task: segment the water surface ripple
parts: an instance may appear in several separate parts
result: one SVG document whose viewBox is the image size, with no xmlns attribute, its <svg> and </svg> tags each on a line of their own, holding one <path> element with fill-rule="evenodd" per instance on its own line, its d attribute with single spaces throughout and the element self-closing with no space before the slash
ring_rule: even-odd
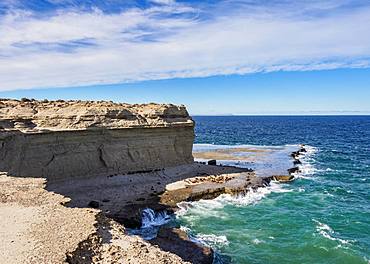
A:
<svg viewBox="0 0 370 264">
<path fill-rule="evenodd" d="M 245 144 L 250 145 L 283 147 L 287 145 L 304 143 L 310 146 L 310 151 L 303 159 L 302 172 L 293 184 L 274 185 L 243 197 L 234 197 L 223 195 L 214 200 L 194 202 L 191 207 L 184 205 L 178 214 L 177 220 L 191 235 L 195 239 L 210 245 L 217 250 L 218 256 L 215 262 L 226 263 L 369 263 L 370 253 L 370 116 L 317 116 L 275 117 L 271 116 L 257 117 L 198 117 L 194 118 L 196 122 L 196 144 L 233 145 Z"/>
</svg>

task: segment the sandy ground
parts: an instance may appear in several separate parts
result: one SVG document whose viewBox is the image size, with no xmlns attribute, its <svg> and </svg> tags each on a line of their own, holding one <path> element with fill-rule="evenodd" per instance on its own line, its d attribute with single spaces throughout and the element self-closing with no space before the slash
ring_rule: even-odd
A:
<svg viewBox="0 0 370 264">
<path fill-rule="evenodd" d="M 156 263 L 173 263 L 177 264 L 186 263 L 179 257 L 169 252 L 165 252 L 136 236 L 128 236 L 123 226 L 101 214 L 99 210 L 88 208 L 69 208 L 63 205 L 70 200 L 63 196 L 44 190 L 44 179 L 7 177 L 1 174 L 0 179 L 0 233 L 1 237 L 0 250 L 0 263 L 8 264 L 27 263 L 37 264 L 46 263 L 54 264 L 59 263 L 77 263 L 81 264 L 96 263 L 115 263 L 144 264 L 156 259 Z"/>
<path fill-rule="evenodd" d="M 81 209 L 77 210 L 63 206 L 69 200 L 62 196 L 49 192 L 44 189 L 45 180 L 33 178 L 19 178 L 0 175 L 0 231 L 2 240 L 0 244 L 1 254 L 0 263 L 63 263 L 67 252 L 75 249 L 80 241 L 87 238 L 91 233 L 95 231 L 94 225 L 96 212 L 91 209 Z"/>
<path fill-rule="evenodd" d="M 5 175 L 0 175 L 0 234 L 1 238 L 0 249 L 0 263 L 8 264 L 27 263 L 48 263 L 52 264 L 61 263 L 114 263 L 145 264 L 155 259 L 157 263 L 173 263 L 177 264 L 186 263 L 179 257 L 169 252 L 165 252 L 136 236 L 128 236 L 123 226 L 101 214 L 100 210 L 88 208 L 71 208 L 64 206 L 70 199 L 58 194 L 44 190 L 45 183 L 44 179 L 9 177 Z"/>
<path fill-rule="evenodd" d="M 36 247 L 36 242 L 29 234 L 31 227 L 40 221 L 39 212 L 38 207 L 25 207 L 14 203 L 12 204 L 0 204 L 0 217 L 1 221 L 0 228 L 0 235 L 1 239 L 0 248 L 0 263 L 25 263 L 27 260 L 27 255 Z"/>
</svg>

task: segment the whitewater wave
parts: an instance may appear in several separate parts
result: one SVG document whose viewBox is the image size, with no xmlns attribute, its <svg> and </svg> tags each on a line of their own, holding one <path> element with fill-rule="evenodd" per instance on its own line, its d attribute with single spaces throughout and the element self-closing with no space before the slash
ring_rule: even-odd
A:
<svg viewBox="0 0 370 264">
<path fill-rule="evenodd" d="M 319 234 L 328 239 L 333 241 L 337 241 L 341 243 L 342 244 L 348 244 L 354 241 L 350 240 L 347 240 L 332 236 L 335 234 L 335 233 L 333 229 L 330 226 L 315 219 L 312 219 L 312 221 L 316 223 L 316 230 Z"/>
<path fill-rule="evenodd" d="M 252 243 L 257 245 L 262 243 L 265 241 L 260 240 L 256 238 L 252 240 Z"/>
<path fill-rule="evenodd" d="M 171 221 L 174 218 L 165 211 L 156 212 L 149 208 L 147 208 L 143 210 L 142 215 L 142 224 L 140 228 L 138 229 L 133 229 L 129 230 L 129 233 L 134 235 L 138 235 L 145 239 L 146 240 L 150 240 L 156 237 L 160 226 L 164 225 Z"/>
<path fill-rule="evenodd" d="M 246 206 L 255 204 L 262 200 L 263 198 L 272 193 L 280 193 L 293 192 L 293 190 L 284 188 L 285 185 L 273 182 L 271 182 L 269 186 L 259 188 L 255 190 L 249 189 L 245 194 L 233 195 L 227 194 L 223 194 L 214 199 L 210 200 L 202 200 L 190 202 L 181 202 L 177 204 L 179 210 L 175 213 L 176 217 L 180 217 L 186 214 L 190 211 L 194 214 L 199 215 L 204 215 L 211 216 L 219 218 L 227 217 L 227 215 L 223 215 L 222 211 L 215 209 L 221 209 L 227 205 L 242 206 Z"/>
<path fill-rule="evenodd" d="M 283 184 L 272 181 L 269 186 L 259 188 L 255 190 L 251 189 L 244 194 L 235 195 L 223 194 L 212 200 L 203 200 L 192 202 L 182 202 L 176 205 L 180 208 L 176 213 L 176 217 L 180 217 L 186 214 L 190 211 L 189 217 L 196 215 L 197 216 L 205 216 L 219 218 L 225 218 L 229 217 L 221 209 L 227 205 L 240 206 L 246 206 L 256 204 L 268 195 L 274 192 L 277 193 L 292 192 L 297 190 L 292 189 L 288 184 Z M 313 164 L 314 161 L 313 156 L 318 150 L 316 147 L 305 145 L 306 152 L 303 152 L 299 157 L 302 163 L 299 167 L 301 171 L 295 175 L 298 178 L 311 178 L 313 174 L 317 171 Z M 199 150 L 204 151 L 204 149 L 231 148 L 236 146 L 215 145 L 209 144 L 195 144 L 194 146 L 195 150 Z M 287 145 L 283 146 L 275 146 L 275 148 L 287 150 L 287 149 L 292 150 L 299 148 L 299 145 Z M 271 148 L 271 146 L 262 146 L 242 145 L 240 146 L 245 146 L 259 148 L 261 147 L 266 148 Z M 304 188 L 299 188 L 297 192 L 304 192 Z M 287 151 L 285 155 L 289 155 Z"/>
<path fill-rule="evenodd" d="M 237 148 L 241 148 L 260 149 L 281 149 L 282 147 L 283 146 L 278 146 L 258 145 L 241 144 L 237 145 L 222 145 L 210 144 L 197 143 L 193 144 L 193 152 L 206 151 L 219 149 L 223 149 L 227 148 L 228 149 Z M 288 146 L 298 146 L 296 145 L 285 145 Z"/>
<path fill-rule="evenodd" d="M 313 157 L 318 151 L 318 148 L 312 146 L 306 145 L 304 147 L 306 150 L 306 152 L 302 152 L 298 157 L 298 158 L 301 162 L 302 163 L 298 165 L 298 167 L 300 171 L 294 174 L 295 177 L 298 178 L 308 179 L 312 179 L 312 175 L 313 175 L 318 172 L 318 169 L 313 165 L 315 161 Z"/>
<path fill-rule="evenodd" d="M 277 146 L 257 145 L 224 145 L 202 144 L 194 144 L 193 148 L 193 152 L 213 151 L 219 149 L 245 148 L 259 150 L 266 150 L 263 155 L 255 159 L 254 155 L 249 153 L 234 153 L 233 155 L 245 157 L 245 160 L 217 160 L 217 164 L 220 165 L 235 166 L 245 168 L 251 168 L 255 170 L 256 175 L 261 176 L 277 175 L 286 173 L 286 169 L 292 166 L 293 160 L 286 157 L 303 146 L 294 144 L 289 144 Z M 320 171 L 313 165 L 315 164 L 314 155 L 318 152 L 318 148 L 308 145 L 304 146 L 306 152 L 301 152 L 298 158 L 302 163 L 297 166 L 300 168 L 300 172 L 295 174 L 296 178 L 313 179 L 311 176 Z M 198 158 L 194 159 L 199 162 L 207 162 L 207 159 Z M 329 167 L 326 171 L 332 171 Z M 248 159 L 253 156 L 254 158 Z"/>
<path fill-rule="evenodd" d="M 226 246 L 230 243 L 225 235 L 205 234 L 200 233 L 196 234 L 192 233 L 191 229 L 185 226 L 181 226 L 180 229 L 186 232 L 191 240 L 194 242 L 202 244 L 213 248 L 217 248 L 221 247 Z"/>
<path fill-rule="evenodd" d="M 159 226 L 163 225 L 167 223 L 172 219 L 170 215 L 165 211 L 156 212 L 153 210 L 149 208 L 147 208 L 143 210 L 142 215 L 142 224 L 141 228 L 146 228 L 154 226 Z"/>
</svg>

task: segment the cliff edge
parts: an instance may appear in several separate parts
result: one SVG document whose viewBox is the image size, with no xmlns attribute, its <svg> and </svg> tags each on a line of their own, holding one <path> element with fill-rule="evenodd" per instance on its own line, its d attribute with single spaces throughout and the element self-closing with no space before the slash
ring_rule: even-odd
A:
<svg viewBox="0 0 370 264">
<path fill-rule="evenodd" d="M 184 105 L 178 106 L 171 104 L 157 104 L 153 103 L 145 104 L 136 104 L 116 103 L 104 101 L 65 101 L 61 100 L 55 101 L 41 101 L 25 99 L 21 101 L 9 99 L 0 99 L 0 131 L 20 131 L 24 133 L 55 131 L 98 129 L 112 129 L 156 127 L 195 126 Z"/>
<path fill-rule="evenodd" d="M 112 175 L 156 170 L 193 162 L 192 151 L 192 146 L 194 138 L 194 123 L 184 106 L 178 106 L 170 104 L 130 104 L 101 101 L 49 101 L 0 99 L 0 171 L 4 171 L 13 176 L 34 177 L 42 177 L 50 181 L 62 180 L 72 178 L 83 178 L 103 175 L 107 176 Z"/>
</svg>

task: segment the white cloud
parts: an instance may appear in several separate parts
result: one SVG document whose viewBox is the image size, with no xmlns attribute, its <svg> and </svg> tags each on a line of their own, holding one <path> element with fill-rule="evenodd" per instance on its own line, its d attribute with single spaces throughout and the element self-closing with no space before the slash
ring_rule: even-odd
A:
<svg viewBox="0 0 370 264">
<path fill-rule="evenodd" d="M 173 0 L 151 0 L 151 2 L 158 4 L 168 5 L 173 4 L 175 4 L 175 1 Z"/>
<path fill-rule="evenodd" d="M 161 5 L 147 9 L 131 9 L 120 13 L 106 14 L 97 9 L 90 13 L 76 11 L 60 12 L 52 16 L 38 17 L 28 12 L 17 11 L 0 18 L 0 91 L 39 87 L 57 87 L 87 85 L 170 78 L 252 73 L 262 71 L 331 69 L 347 67 L 369 67 L 370 49 L 370 8 L 348 9 L 317 16 L 305 16 L 298 10 L 292 8 L 288 13 L 279 8 L 272 11 L 267 8 L 260 8 L 253 11 L 240 9 L 233 12 L 220 12 L 210 19 L 201 19 L 198 15 L 205 11 L 175 3 L 170 5 Z M 320 10 L 327 7 L 320 6 Z M 318 10 L 317 3 L 314 8 Z"/>
</svg>

